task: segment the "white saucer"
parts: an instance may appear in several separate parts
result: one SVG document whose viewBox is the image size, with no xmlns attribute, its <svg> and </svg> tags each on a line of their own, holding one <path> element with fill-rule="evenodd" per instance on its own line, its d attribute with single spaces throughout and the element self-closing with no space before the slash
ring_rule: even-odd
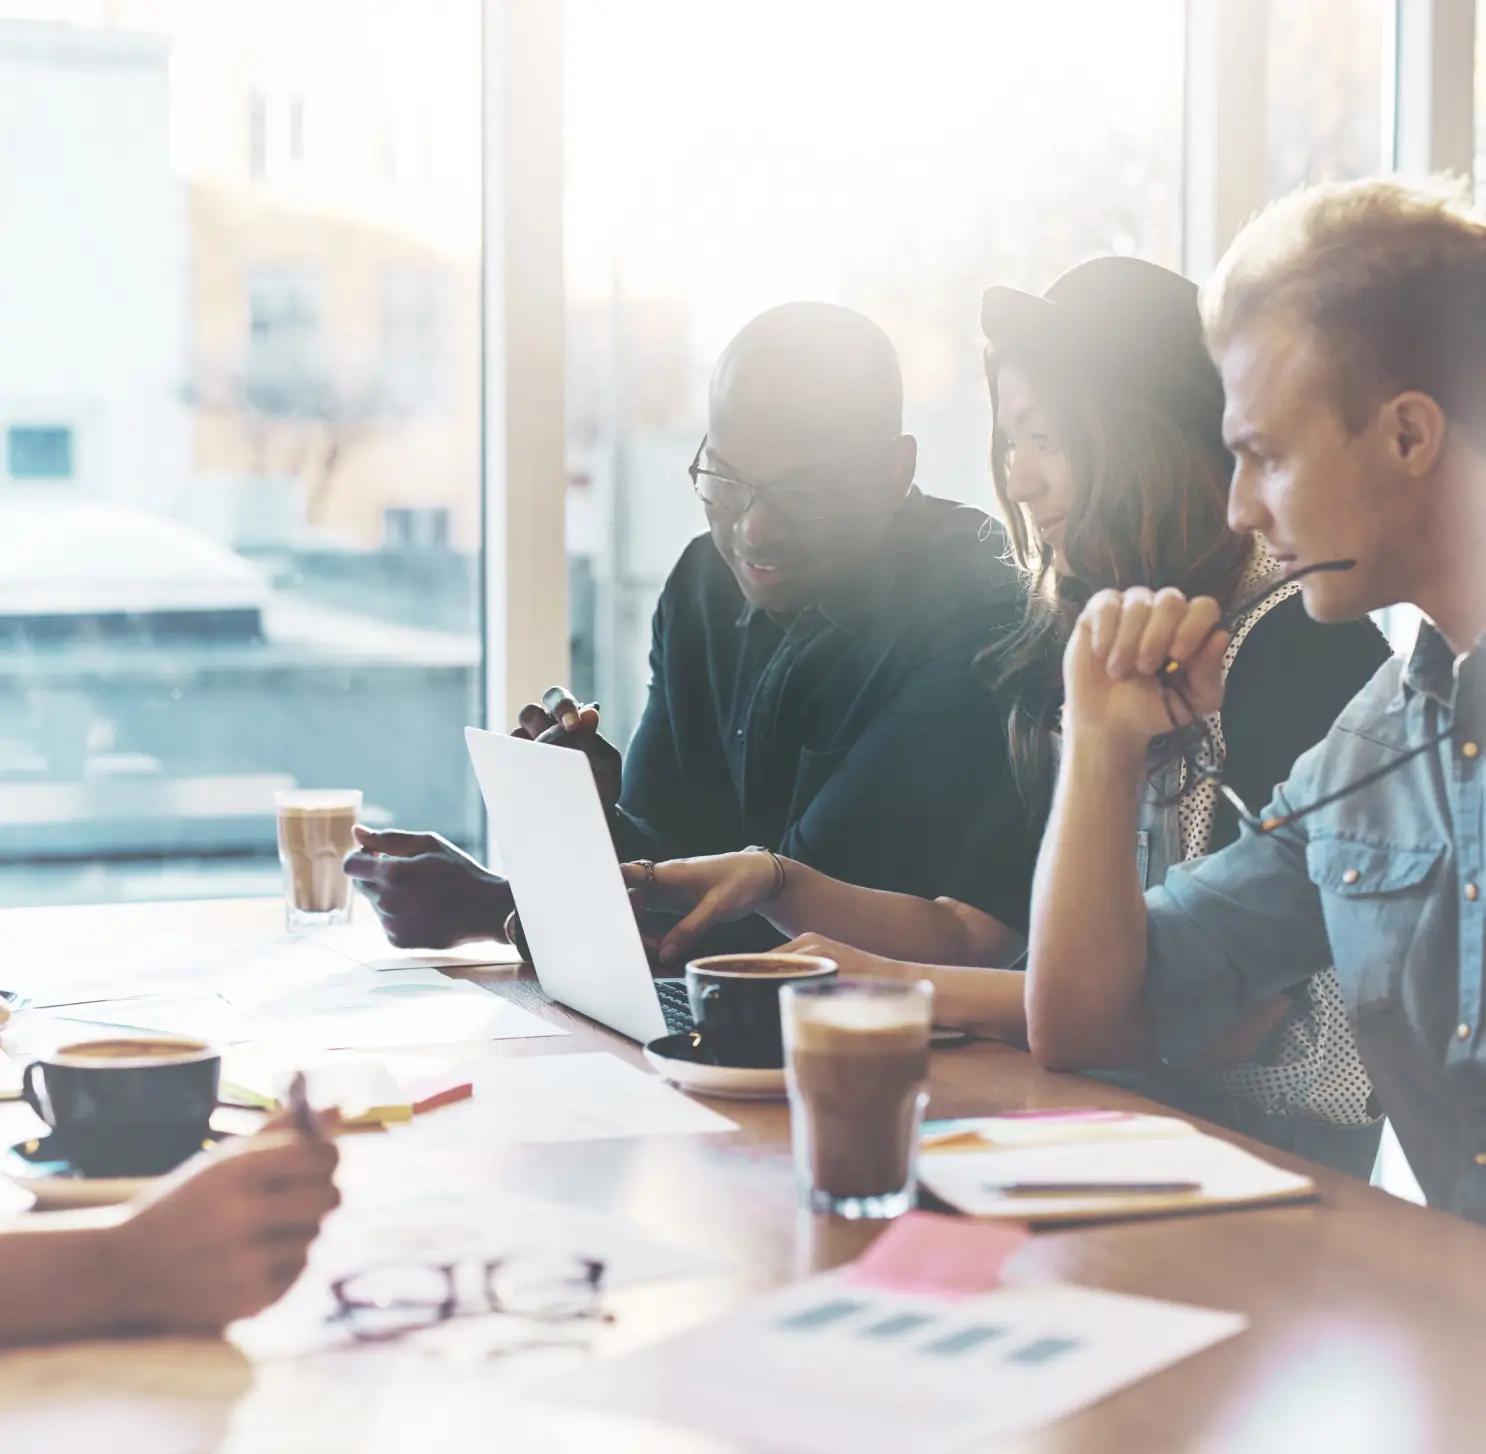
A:
<svg viewBox="0 0 1486 1454">
<path fill-rule="evenodd" d="M 699 1095 L 744 1100 L 780 1100 L 786 1097 L 784 1068 L 737 1067 L 714 1064 L 685 1053 L 696 1048 L 696 1038 L 691 1031 L 655 1039 L 642 1047 L 646 1060 L 658 1074 L 682 1090 Z"/>
</svg>

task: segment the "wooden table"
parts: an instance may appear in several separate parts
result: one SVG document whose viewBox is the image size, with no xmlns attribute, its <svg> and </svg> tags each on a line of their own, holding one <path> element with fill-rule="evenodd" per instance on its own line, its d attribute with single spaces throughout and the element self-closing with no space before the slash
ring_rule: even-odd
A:
<svg viewBox="0 0 1486 1454">
<path fill-rule="evenodd" d="M 1035 1451 L 1277 1450 L 1442 1451 L 1486 1448 L 1472 1391 L 1486 1364 L 1486 1230 L 1407 1204 L 1346 1176 L 1265 1152 L 1308 1171 L 1321 1189 L 1317 1203 L 1036 1234 L 1009 1267 L 1016 1281 L 1053 1279 L 1237 1310 L 1251 1318 L 1250 1331 L 1014 1446 Z M 149 1451 L 153 1454 L 337 1454 L 341 1451 L 646 1450 L 650 1454 L 732 1450 L 733 1445 L 669 1430 L 622 1430 L 592 1415 L 532 1414 L 514 1407 L 499 1378 L 483 1369 L 433 1370 L 428 1364 L 290 1363 L 255 1369 L 224 1343 L 151 1339 L 0 1355 L 0 1452 Z M 461 1147 L 461 1161 L 504 1188 L 611 1212 L 667 1243 L 718 1252 L 730 1271 L 632 1290 L 617 1299 L 623 1345 L 648 1341 L 709 1318 L 748 1294 L 851 1258 L 878 1230 L 798 1213 L 793 1199 L 786 1110 L 778 1104 L 712 1103 L 740 1125 L 737 1133 L 523 1147 Z M 276 905 L 242 900 L 234 904 L 27 911 L 0 914 L 5 952 L 70 953 L 188 924 L 193 934 L 274 932 Z M 1147 1108 L 1139 1098 L 1080 1078 L 1041 1072 L 1024 1053 L 987 1043 L 935 1054 L 931 1114 L 945 1116 L 1074 1103 Z M 549 1002 L 522 969 L 457 970 L 565 1025 L 570 1037 L 486 1044 L 482 1055 L 547 1055 L 601 1049 L 639 1063 L 638 1048 Z M 377 1137 L 343 1142 L 349 1183 L 378 1164 Z M 23 1106 L 0 1107 L 0 1132 L 18 1139 L 35 1125 Z"/>
</svg>

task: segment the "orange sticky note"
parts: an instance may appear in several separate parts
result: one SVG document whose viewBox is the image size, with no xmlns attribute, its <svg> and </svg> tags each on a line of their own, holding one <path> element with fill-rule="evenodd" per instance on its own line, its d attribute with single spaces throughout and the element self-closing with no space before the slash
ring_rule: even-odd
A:
<svg viewBox="0 0 1486 1454">
<path fill-rule="evenodd" d="M 1028 1238 L 1026 1229 L 1015 1224 L 985 1222 L 914 1210 L 897 1219 L 847 1270 L 850 1280 L 895 1291 L 951 1298 L 973 1297 L 1000 1285 L 1002 1268 Z"/>
</svg>

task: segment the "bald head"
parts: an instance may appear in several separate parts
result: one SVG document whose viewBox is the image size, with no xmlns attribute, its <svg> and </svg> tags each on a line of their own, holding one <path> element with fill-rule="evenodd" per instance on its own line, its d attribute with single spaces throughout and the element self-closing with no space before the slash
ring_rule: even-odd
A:
<svg viewBox="0 0 1486 1454">
<path fill-rule="evenodd" d="M 750 321 L 725 348 L 713 373 L 709 397 L 709 432 L 714 440 L 743 434 L 781 454 L 780 464 L 791 468 L 885 441 L 902 432 L 902 378 L 897 356 L 887 334 L 865 315 L 839 305 L 796 301 L 770 309 Z"/>
<path fill-rule="evenodd" d="M 753 486 L 752 504 L 743 512 L 707 506 L 713 539 L 749 600 L 772 611 L 791 612 L 810 602 L 877 545 L 912 485 L 916 454 L 914 441 L 902 434 L 902 379 L 896 354 L 884 330 L 860 313 L 828 303 L 796 302 L 773 308 L 749 322 L 724 350 L 712 378 L 704 467 Z"/>
</svg>

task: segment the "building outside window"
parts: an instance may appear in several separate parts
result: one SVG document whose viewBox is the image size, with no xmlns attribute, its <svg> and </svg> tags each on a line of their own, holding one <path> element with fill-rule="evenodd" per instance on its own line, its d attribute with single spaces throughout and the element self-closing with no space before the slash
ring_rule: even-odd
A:
<svg viewBox="0 0 1486 1454">
<path fill-rule="evenodd" d="M 73 433 L 71 427 L 56 425 L 11 425 L 6 432 L 6 463 L 10 480 L 17 482 L 68 482 L 74 478 Z"/>
<path fill-rule="evenodd" d="M 0 132 L 26 144 L 0 148 L 0 195 L 28 198 L 0 230 L 0 274 L 47 285 L 6 288 L 0 307 L 0 742 L 0 904 L 276 891 L 272 794 L 285 785 L 361 787 L 372 821 L 434 827 L 478 851 L 484 846 L 477 793 L 454 742 L 481 715 L 480 574 L 481 5 L 475 0 L 208 6 L 196 0 L 114 0 L 70 7 L 69 24 L 44 23 L 57 6 L 38 3 L 33 20 L 0 19 Z M 442 334 L 402 321 L 399 343 L 423 365 L 441 349 L 446 388 L 412 412 L 385 388 L 383 276 L 407 263 L 437 272 Z M 390 206 L 377 142 L 379 119 L 406 100 L 449 117 L 452 143 L 421 209 Z"/>
<path fill-rule="evenodd" d="M 306 122 L 307 102 L 304 95 L 292 89 L 259 87 L 252 90 L 249 102 L 250 171 L 255 180 L 284 182 L 302 179 L 306 168 Z"/>
</svg>

